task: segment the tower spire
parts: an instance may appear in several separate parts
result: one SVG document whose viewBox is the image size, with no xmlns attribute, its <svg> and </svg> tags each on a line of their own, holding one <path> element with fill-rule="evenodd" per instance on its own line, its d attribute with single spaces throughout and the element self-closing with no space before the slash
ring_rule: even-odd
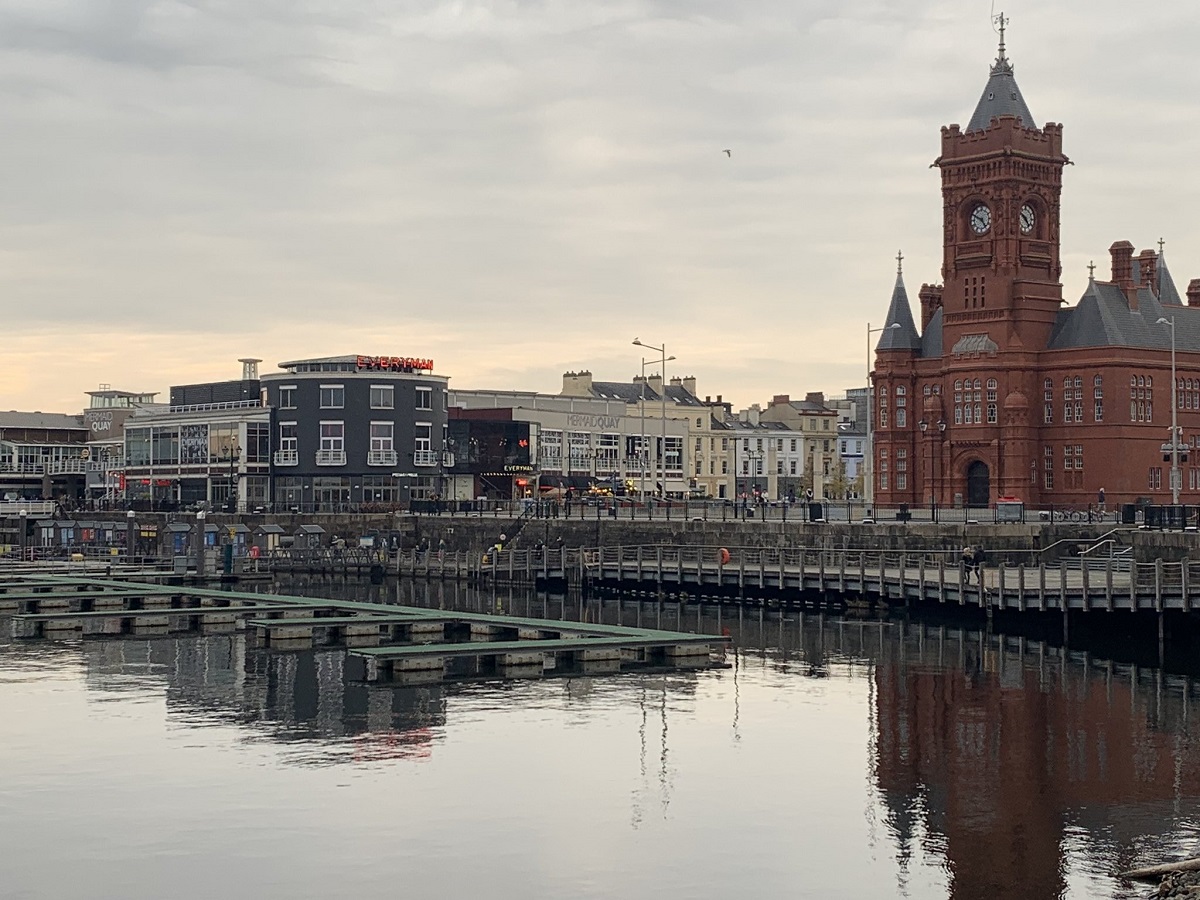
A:
<svg viewBox="0 0 1200 900">
<path fill-rule="evenodd" d="M 992 74 L 1007 72 L 1011 73 L 1013 69 L 1012 63 L 1006 58 L 1005 29 L 1010 20 L 1002 12 L 994 17 L 994 22 L 997 27 L 999 37 L 998 56 L 991 69 Z"/>
<path fill-rule="evenodd" d="M 898 251 L 897 258 L 897 274 L 898 276 L 902 275 L 902 264 L 903 258 L 902 251 Z"/>
</svg>

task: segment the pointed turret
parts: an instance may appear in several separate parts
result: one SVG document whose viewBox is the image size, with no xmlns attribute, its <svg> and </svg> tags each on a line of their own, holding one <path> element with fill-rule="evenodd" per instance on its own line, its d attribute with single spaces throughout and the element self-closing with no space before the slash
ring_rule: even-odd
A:
<svg viewBox="0 0 1200 900">
<path fill-rule="evenodd" d="M 1163 242 L 1159 241 L 1160 249 L 1157 255 L 1156 278 L 1157 295 L 1161 304 L 1176 305 L 1185 305 L 1177 289 L 1165 262 L 1165 256 L 1162 249 Z"/>
<path fill-rule="evenodd" d="M 1004 31 L 1007 21 L 1002 12 L 998 18 L 1000 36 L 998 56 L 990 70 L 990 77 L 966 129 L 967 132 L 982 131 L 987 128 L 993 117 L 1012 116 L 1019 118 L 1025 128 L 1037 128 L 1036 123 L 1025 102 L 1015 80 L 1013 64 L 1005 55 Z"/>
<path fill-rule="evenodd" d="M 901 266 L 903 256 L 898 254 L 897 276 L 886 320 L 876 347 L 876 351 L 899 350 L 915 351 L 921 348 L 921 341 L 914 322 L 903 279 Z"/>
</svg>

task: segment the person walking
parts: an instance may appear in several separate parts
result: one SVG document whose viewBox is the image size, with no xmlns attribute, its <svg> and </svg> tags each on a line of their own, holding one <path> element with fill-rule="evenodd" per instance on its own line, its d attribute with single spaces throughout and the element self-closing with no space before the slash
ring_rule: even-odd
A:
<svg viewBox="0 0 1200 900">
<path fill-rule="evenodd" d="M 969 584 L 972 571 L 974 567 L 974 559 L 975 553 L 974 549 L 970 544 L 963 547 L 961 554 L 961 562 L 963 567 L 964 579 L 964 584 Z"/>
<path fill-rule="evenodd" d="M 1104 487 L 1100 487 L 1098 491 L 1097 500 L 1098 509 L 1102 517 L 1106 510 L 1106 496 Z"/>
<path fill-rule="evenodd" d="M 985 552 L 982 545 L 975 545 L 973 552 L 973 557 L 972 561 L 974 569 L 977 584 L 982 584 L 982 566 L 985 561 Z"/>
</svg>

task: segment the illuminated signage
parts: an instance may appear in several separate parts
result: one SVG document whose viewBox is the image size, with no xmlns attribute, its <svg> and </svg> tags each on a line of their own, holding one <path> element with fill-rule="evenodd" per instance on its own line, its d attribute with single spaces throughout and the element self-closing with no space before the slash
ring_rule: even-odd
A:
<svg viewBox="0 0 1200 900">
<path fill-rule="evenodd" d="M 431 359 L 384 356 L 368 356 L 358 355 L 356 359 L 356 365 L 359 370 L 404 371 L 433 370 L 433 363 Z"/>
</svg>

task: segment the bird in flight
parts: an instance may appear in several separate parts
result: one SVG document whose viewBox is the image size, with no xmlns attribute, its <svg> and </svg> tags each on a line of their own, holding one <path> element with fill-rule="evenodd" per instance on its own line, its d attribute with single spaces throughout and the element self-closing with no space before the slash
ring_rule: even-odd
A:
<svg viewBox="0 0 1200 900">
<path fill-rule="evenodd" d="M 731 150 L 729 149 L 725 149 L 721 152 L 724 152 L 727 156 L 731 158 Z"/>
</svg>

